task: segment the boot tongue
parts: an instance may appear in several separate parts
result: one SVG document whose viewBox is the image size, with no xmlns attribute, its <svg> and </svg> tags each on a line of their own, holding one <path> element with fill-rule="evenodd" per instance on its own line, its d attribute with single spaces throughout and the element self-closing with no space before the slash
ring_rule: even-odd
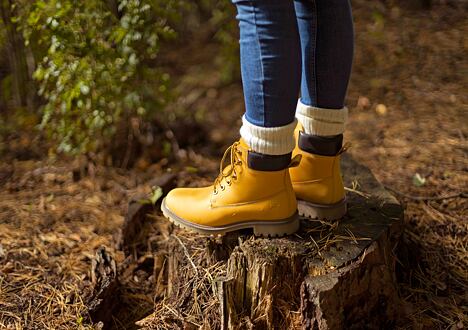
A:
<svg viewBox="0 0 468 330">
<path fill-rule="evenodd" d="M 298 123 L 295 129 L 297 131 L 303 131 L 303 126 L 298 120 Z"/>
<path fill-rule="evenodd" d="M 245 151 L 248 151 L 250 148 L 247 144 L 243 138 L 240 138 L 239 143 L 240 143 L 240 147 L 243 149 L 245 149 Z"/>
</svg>

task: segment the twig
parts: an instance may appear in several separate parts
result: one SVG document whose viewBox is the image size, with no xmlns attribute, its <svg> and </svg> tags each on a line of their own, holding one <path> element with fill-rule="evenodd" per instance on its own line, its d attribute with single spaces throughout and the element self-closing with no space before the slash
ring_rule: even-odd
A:
<svg viewBox="0 0 468 330">
<path fill-rule="evenodd" d="M 320 251 L 320 248 L 315 240 L 311 237 L 310 237 L 312 241 L 315 245 L 316 246 L 318 255 L 322 258 L 323 258 L 323 257 Z"/>
<path fill-rule="evenodd" d="M 131 150 L 133 146 L 133 137 L 134 139 L 133 131 L 130 129 L 128 133 L 127 140 L 127 146 L 126 146 L 124 158 L 121 164 L 120 164 L 122 168 L 126 169 L 130 160 L 131 152 Z"/>
<path fill-rule="evenodd" d="M 190 256 L 186 247 L 180 239 L 174 234 L 172 234 L 173 237 L 177 239 L 177 240 L 180 244 L 182 247 L 184 251 L 184 253 L 188 259 L 195 271 L 198 276 L 198 270 L 191 257 Z"/>
<path fill-rule="evenodd" d="M 366 193 L 359 191 L 353 188 L 345 187 L 344 189 L 347 191 L 356 193 L 357 194 L 367 199 L 369 199 L 370 195 Z"/>
<path fill-rule="evenodd" d="M 406 194 L 388 186 L 385 186 L 386 189 L 389 190 L 394 193 L 405 198 L 418 201 L 441 200 L 446 199 L 450 199 L 460 197 L 466 198 L 468 194 L 468 192 L 461 192 L 454 194 L 443 196 L 415 196 Z"/>
<path fill-rule="evenodd" d="M 353 232 L 348 229 L 350 228 L 345 228 L 345 231 L 349 234 L 352 239 L 354 244 L 358 244 L 358 243 L 355 236 Z"/>
</svg>

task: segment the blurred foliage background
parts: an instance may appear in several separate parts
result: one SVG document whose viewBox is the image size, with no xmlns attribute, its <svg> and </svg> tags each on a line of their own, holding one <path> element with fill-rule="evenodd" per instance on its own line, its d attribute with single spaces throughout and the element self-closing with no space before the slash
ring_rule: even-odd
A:
<svg viewBox="0 0 468 330">
<path fill-rule="evenodd" d="M 166 105 L 176 93 L 171 82 L 171 61 L 167 59 L 170 53 L 195 38 L 207 38 L 221 46 L 214 63 L 224 63 L 220 68 L 223 81 L 228 82 L 238 77 L 238 47 L 234 8 L 230 1 L 198 0 L 94 0 L 77 2 L 72 0 L 0 0 L 0 154 L 13 134 L 19 131 L 32 131 L 37 144 L 47 146 L 43 150 L 53 157 L 58 154 L 85 155 L 119 166 L 128 165 L 125 154 L 129 151 L 115 146 L 137 138 L 143 140 L 142 125 L 146 131 L 164 131 L 167 127 L 167 115 L 164 110 Z M 152 134 L 146 144 L 154 144 Z"/>
</svg>

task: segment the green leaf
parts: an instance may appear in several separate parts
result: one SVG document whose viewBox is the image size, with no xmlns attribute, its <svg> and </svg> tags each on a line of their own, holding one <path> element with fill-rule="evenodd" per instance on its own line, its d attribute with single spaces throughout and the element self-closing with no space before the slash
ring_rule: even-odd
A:
<svg viewBox="0 0 468 330">
<path fill-rule="evenodd" d="M 157 186 L 155 187 L 153 187 L 153 191 L 151 196 L 150 199 L 150 200 L 153 205 L 162 197 L 163 193 L 163 191 L 161 187 Z"/>
<path fill-rule="evenodd" d="M 162 197 L 163 193 L 163 191 L 161 187 L 157 186 L 153 187 L 152 186 L 152 191 L 148 199 L 144 199 L 137 201 L 141 204 L 150 204 L 155 205 L 158 200 Z"/>
<path fill-rule="evenodd" d="M 414 186 L 419 187 L 424 186 L 426 182 L 426 178 L 422 177 L 419 173 L 416 173 L 413 177 L 412 181 Z"/>
</svg>

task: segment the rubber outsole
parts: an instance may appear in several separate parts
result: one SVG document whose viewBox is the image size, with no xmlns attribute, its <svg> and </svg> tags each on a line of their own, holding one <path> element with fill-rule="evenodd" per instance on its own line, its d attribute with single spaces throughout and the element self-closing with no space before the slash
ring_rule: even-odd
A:
<svg viewBox="0 0 468 330">
<path fill-rule="evenodd" d="M 243 229 L 253 229 L 253 235 L 267 237 L 280 237 L 293 234 L 298 230 L 300 226 L 299 215 L 297 211 L 289 218 L 281 220 L 253 220 L 245 221 L 223 226 L 212 227 L 193 223 L 179 217 L 166 207 L 164 198 L 161 205 L 161 210 L 166 218 L 178 227 L 202 234 L 213 236 L 222 236 L 226 233 Z"/>
<path fill-rule="evenodd" d="M 312 219 L 324 220 L 331 221 L 336 221 L 342 218 L 347 212 L 347 202 L 345 197 L 344 199 L 338 202 L 338 203 L 326 205 L 310 203 L 302 200 L 298 200 L 298 212 L 300 216 L 306 217 Z"/>
</svg>

